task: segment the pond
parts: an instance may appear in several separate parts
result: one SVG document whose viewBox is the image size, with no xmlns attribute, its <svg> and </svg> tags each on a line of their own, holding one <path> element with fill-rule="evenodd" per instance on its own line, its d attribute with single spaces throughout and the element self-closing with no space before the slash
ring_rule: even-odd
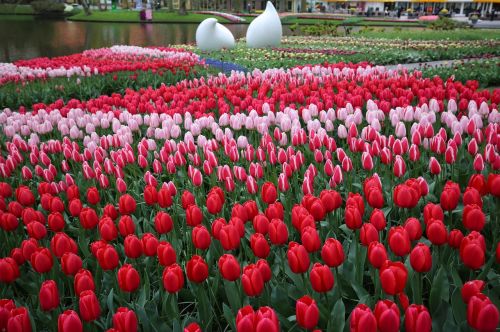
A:
<svg viewBox="0 0 500 332">
<path fill-rule="evenodd" d="M 0 62 L 11 62 L 17 60 L 45 56 L 49 57 L 65 55 L 80 52 L 87 49 L 105 47 L 120 44 L 143 46 L 165 46 L 170 44 L 195 43 L 195 34 L 198 24 L 134 23 L 114 23 L 76 22 L 61 20 L 36 19 L 31 17 L 0 16 Z M 244 24 L 226 24 L 237 39 L 245 36 L 248 25 Z M 283 30 L 285 35 L 290 34 L 290 30 L 284 25 Z"/>
</svg>

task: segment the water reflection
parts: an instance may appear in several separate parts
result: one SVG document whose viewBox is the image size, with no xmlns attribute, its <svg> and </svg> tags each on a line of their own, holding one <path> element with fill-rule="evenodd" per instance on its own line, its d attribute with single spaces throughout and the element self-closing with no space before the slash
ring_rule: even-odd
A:
<svg viewBox="0 0 500 332">
<path fill-rule="evenodd" d="M 44 56 L 50 57 L 70 54 L 82 51 L 86 49 L 103 47 L 121 44 L 144 46 L 165 46 L 169 44 L 194 43 L 197 24 L 141 24 L 80 22 L 34 19 L 26 16 L 20 19 L 0 16 L 0 62 L 11 62 L 16 60 Z M 227 26 L 237 38 L 244 37 L 248 25 L 234 24 Z M 284 26 L 284 35 L 289 34 L 290 30 Z"/>
</svg>

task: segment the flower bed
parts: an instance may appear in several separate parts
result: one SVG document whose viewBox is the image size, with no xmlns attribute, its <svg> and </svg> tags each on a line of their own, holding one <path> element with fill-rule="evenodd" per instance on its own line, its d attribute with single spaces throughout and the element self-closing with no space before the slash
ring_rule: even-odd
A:
<svg viewBox="0 0 500 332">
<path fill-rule="evenodd" d="M 316 328 L 327 331 L 396 331 L 404 327 L 406 332 L 473 328 L 480 331 L 494 331 L 498 325 L 500 241 L 500 157 L 498 153 L 500 91 L 478 90 L 478 83 L 422 78 L 420 72 L 411 73 L 366 65 L 335 64 L 218 75 L 109 96 L 34 106 L 34 112 L 5 110 L 0 113 L 0 239 L 0 330 L 25 331 L 37 330 L 183 331 L 291 331 Z"/>
<path fill-rule="evenodd" d="M 44 80 L 57 77 L 65 77 L 69 78 L 74 76 L 85 77 L 127 71 L 131 72 L 138 71 L 183 71 L 188 73 L 194 65 L 200 64 L 198 56 L 182 50 L 163 48 L 145 48 L 133 46 L 117 46 L 86 51 L 76 54 L 53 58 L 37 58 L 29 60 L 20 60 L 10 64 L 0 62 L 0 86 L 9 82 L 20 82 L 40 79 Z"/>
</svg>

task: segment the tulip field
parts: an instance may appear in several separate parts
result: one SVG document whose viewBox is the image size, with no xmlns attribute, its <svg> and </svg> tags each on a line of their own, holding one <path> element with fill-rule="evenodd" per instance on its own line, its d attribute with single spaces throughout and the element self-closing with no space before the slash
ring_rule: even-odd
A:
<svg viewBox="0 0 500 332">
<path fill-rule="evenodd" d="M 313 331 L 389 332 L 466 331 L 494 332 L 499 327 L 500 279 L 500 88 L 482 89 L 479 81 L 432 77 L 400 67 L 392 69 L 367 62 L 339 62 L 212 74 L 194 49 L 116 46 L 53 59 L 35 59 L 0 65 L 0 84 L 21 89 L 44 86 L 45 82 L 82 81 L 71 89 L 89 89 L 88 98 L 49 99 L 0 110 L 0 331 L 120 331 L 236 331 L 240 332 Z M 41 87 L 36 93 L 58 94 L 56 90 L 45 91 Z M 16 97 L 12 94 L 0 98 L 4 102 Z"/>
</svg>

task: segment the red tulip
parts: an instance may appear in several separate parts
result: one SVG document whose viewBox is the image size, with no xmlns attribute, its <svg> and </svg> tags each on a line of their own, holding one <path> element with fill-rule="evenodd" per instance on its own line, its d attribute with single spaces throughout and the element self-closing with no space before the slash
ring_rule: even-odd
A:
<svg viewBox="0 0 500 332">
<path fill-rule="evenodd" d="M 61 257 L 67 252 L 77 253 L 78 248 L 76 242 L 65 233 L 56 233 L 52 239 L 50 245 L 51 243 L 51 250 L 54 254 L 55 256 L 59 258 Z"/>
<path fill-rule="evenodd" d="M 473 231 L 463 239 L 460 246 L 460 257 L 465 266 L 471 269 L 475 270 L 480 268 L 484 265 L 485 261 L 485 257 L 486 247 L 484 238 L 479 232 Z"/>
<path fill-rule="evenodd" d="M 307 251 L 304 246 L 299 244 L 296 242 L 291 241 L 289 244 L 287 253 L 288 263 L 290 268 L 292 272 L 297 273 L 305 273 L 309 269 L 310 261 L 309 255 Z"/>
<path fill-rule="evenodd" d="M 201 328 L 197 323 L 193 322 L 194 323 L 191 323 L 184 328 L 184 332 L 202 332 Z"/>
<path fill-rule="evenodd" d="M 171 217 L 168 213 L 161 211 L 159 211 L 156 215 L 154 221 L 155 229 L 158 233 L 159 234 L 166 234 L 170 232 L 173 228 L 173 222 Z"/>
<path fill-rule="evenodd" d="M 408 274 L 406 267 L 400 262 L 395 262 L 387 261 L 380 267 L 379 274 L 380 278 L 382 287 L 385 293 L 391 295 L 395 295 L 401 293 L 404 289 L 406 285 Z"/>
<path fill-rule="evenodd" d="M 53 280 L 47 280 L 42 283 L 39 293 L 40 306 L 43 311 L 50 311 L 58 307 L 60 302 L 59 293 L 56 282 Z"/>
<path fill-rule="evenodd" d="M 65 311 L 59 315 L 58 320 L 58 332 L 83 332 L 83 325 L 80 319 L 80 318 L 76 312 L 72 310 L 67 310 Z"/>
<path fill-rule="evenodd" d="M 64 218 L 62 214 L 58 212 L 53 212 L 55 213 L 50 213 L 48 216 L 48 225 L 50 229 L 54 232 L 61 232 L 64 228 L 66 224 Z"/>
<path fill-rule="evenodd" d="M 138 322 L 137 317 L 134 311 L 124 307 L 119 307 L 113 317 L 113 327 L 119 332 L 138 332 Z"/>
<path fill-rule="evenodd" d="M 261 273 L 263 279 L 265 283 L 271 280 L 272 277 L 272 273 L 268 262 L 264 259 L 259 259 L 256 263 L 256 265 L 259 269 Z"/>
<path fill-rule="evenodd" d="M 127 235 L 134 234 L 135 232 L 135 225 L 131 217 L 127 215 L 123 215 L 120 219 L 118 223 L 118 227 L 120 234 L 122 237 L 126 237 Z"/>
<path fill-rule="evenodd" d="M 261 193 L 261 197 L 264 202 L 268 204 L 271 204 L 275 202 L 277 198 L 277 192 L 276 188 L 274 184 L 270 182 L 267 182 L 263 184 Z"/>
<path fill-rule="evenodd" d="M 32 330 L 31 323 L 28 310 L 24 307 L 17 307 L 19 308 L 11 309 L 10 316 L 7 322 L 7 331 L 11 332 L 31 332 Z"/>
<path fill-rule="evenodd" d="M 381 300 L 376 304 L 374 312 L 377 322 L 378 330 L 381 332 L 395 332 L 399 331 L 400 323 L 400 313 L 398 308 L 396 304 L 389 300 Z"/>
<path fill-rule="evenodd" d="M 404 228 L 407 232 L 411 241 L 415 241 L 420 239 L 422 235 L 422 227 L 420 221 L 416 218 L 411 217 L 406 220 L 404 224 Z"/>
<path fill-rule="evenodd" d="M 135 235 L 131 234 L 126 236 L 124 242 L 124 251 L 126 256 L 133 259 L 139 258 L 143 253 L 143 248 L 141 240 Z"/>
<path fill-rule="evenodd" d="M 92 229 L 96 227 L 99 221 L 97 214 L 94 209 L 90 208 L 83 208 L 80 213 L 79 217 L 80 221 L 81 224 L 84 229 Z"/>
<path fill-rule="evenodd" d="M 350 332 L 377 332 L 377 321 L 374 314 L 372 313 L 371 309 L 364 304 L 358 304 L 351 314 L 350 325 Z"/>
<path fill-rule="evenodd" d="M 430 332 L 432 329 L 432 323 L 430 315 L 426 307 L 422 305 L 411 304 L 406 310 L 405 313 L 405 328 L 407 332 Z"/>
<path fill-rule="evenodd" d="M 411 208 L 415 207 L 418 203 L 419 198 L 419 192 L 412 187 L 405 184 L 400 184 L 395 187 L 393 193 L 393 198 L 394 202 L 398 207 L 405 208 Z"/>
<path fill-rule="evenodd" d="M 314 252 L 319 250 L 321 245 L 320 241 L 319 234 L 316 229 L 310 226 L 307 226 L 302 229 L 301 236 L 301 241 L 304 247 L 309 253 Z"/>
<path fill-rule="evenodd" d="M 107 244 L 102 247 L 98 249 L 96 254 L 97 258 L 99 264 L 103 270 L 112 270 L 116 268 L 118 266 L 119 262 L 119 258 L 118 254 L 116 250 L 112 245 L 108 244 Z"/>
<path fill-rule="evenodd" d="M 52 255 L 48 249 L 46 248 L 37 248 L 35 252 L 31 255 L 30 260 L 32 266 L 35 271 L 39 273 L 45 273 L 49 272 L 52 268 L 53 264 L 53 259 Z"/>
<path fill-rule="evenodd" d="M 485 286 L 485 282 L 481 280 L 473 280 L 465 283 L 462 288 L 461 293 L 462 298 L 465 304 L 466 303 L 467 304 L 472 297 L 476 295 L 481 293 Z"/>
<path fill-rule="evenodd" d="M 140 283 L 140 277 L 137 271 L 131 264 L 125 264 L 118 270 L 117 274 L 118 284 L 121 290 L 125 292 L 134 292 L 139 287 Z"/>
<path fill-rule="evenodd" d="M 275 245 L 282 245 L 287 243 L 288 241 L 288 229 L 285 223 L 281 220 L 277 219 L 273 219 L 269 225 L 269 229 L 268 230 L 271 243 Z"/>
<path fill-rule="evenodd" d="M 89 204 L 96 205 L 99 203 L 100 199 L 99 193 L 97 188 L 95 187 L 89 187 L 87 190 L 86 197 L 87 195 L 87 201 Z"/>
<path fill-rule="evenodd" d="M 463 223 L 466 229 L 473 231 L 481 231 L 484 227 L 486 218 L 484 213 L 481 208 L 475 204 L 465 205 L 463 212 Z"/>
<path fill-rule="evenodd" d="M 224 254 L 219 258 L 218 265 L 219 271 L 224 279 L 230 281 L 234 281 L 239 278 L 241 273 L 241 269 L 239 263 L 236 258 L 232 255 L 228 254 Z"/>
<path fill-rule="evenodd" d="M 496 330 L 498 326 L 499 322 L 499 312 L 495 305 L 491 301 L 486 295 L 482 294 L 478 294 L 471 297 L 468 303 L 467 308 L 467 321 L 470 326 L 476 330 L 482 332 L 492 332 Z"/>
<path fill-rule="evenodd" d="M 406 229 L 400 226 L 390 228 L 388 239 L 389 239 L 389 246 L 392 252 L 397 256 L 405 256 L 409 253 L 411 248 L 410 243 L 410 238 Z"/>
<path fill-rule="evenodd" d="M 158 193 L 155 187 L 150 185 L 146 185 L 144 189 L 143 196 L 144 194 L 144 200 L 147 205 L 152 206 L 156 204 L 158 200 Z"/>
<path fill-rule="evenodd" d="M 362 225 L 362 215 L 358 207 L 354 205 L 347 205 L 345 209 L 345 222 L 348 228 L 349 228 L 353 230 L 360 228 Z"/>
<path fill-rule="evenodd" d="M 16 280 L 20 275 L 19 267 L 14 259 L 10 257 L 5 257 L 7 258 L 0 258 L 0 282 L 9 283 L 10 283 Z"/>
<path fill-rule="evenodd" d="M 451 181 L 447 181 L 447 182 L 444 187 L 440 197 L 440 202 L 441 206 L 444 210 L 449 211 L 453 210 L 457 207 L 459 199 L 460 199 L 460 190 L 459 185 Z"/>
<path fill-rule="evenodd" d="M 450 231 L 448 238 L 448 243 L 450 246 L 451 247 L 456 249 L 460 248 L 461 243 L 464 237 L 464 236 L 461 231 L 457 229 L 454 229 Z"/>
<path fill-rule="evenodd" d="M 224 250 L 232 250 L 237 249 L 240 245 L 240 239 L 241 239 L 237 229 L 236 226 L 232 225 L 233 224 L 229 224 L 221 227 L 219 234 L 219 239 Z"/>
<path fill-rule="evenodd" d="M 463 202 L 464 206 L 474 204 L 480 207 L 481 208 L 483 207 L 483 203 L 482 198 L 480 193 L 476 188 L 472 187 L 467 187 L 464 193 L 463 198 Z"/>
<path fill-rule="evenodd" d="M 369 246 L 370 243 L 379 241 L 379 235 L 377 230 L 373 224 L 369 223 L 366 223 L 362 225 L 360 232 L 360 240 L 363 246 Z"/>
<path fill-rule="evenodd" d="M 162 241 L 158 243 L 157 250 L 157 254 L 160 265 L 165 266 L 169 266 L 175 263 L 176 261 L 176 252 L 172 245 L 166 241 Z"/>
<path fill-rule="evenodd" d="M 120 214 L 125 215 L 130 215 L 134 213 L 136 209 L 136 202 L 134 198 L 130 195 L 129 194 L 125 194 L 119 197 L 119 206 Z"/>
<path fill-rule="evenodd" d="M 440 205 L 431 203 L 428 203 L 424 208 L 424 221 L 426 225 L 428 225 L 430 220 L 433 219 L 440 220 L 444 220 L 444 215 L 443 210 L 442 210 Z"/>
<path fill-rule="evenodd" d="M 442 245 L 448 242 L 447 241 L 448 236 L 446 228 L 444 224 L 441 220 L 435 220 L 431 219 L 427 225 L 426 232 L 427 237 L 431 242 L 432 244 L 437 245 Z"/>
<path fill-rule="evenodd" d="M 201 225 L 197 225 L 192 229 L 191 236 L 193 244 L 197 249 L 205 250 L 209 248 L 211 242 L 211 238 L 210 234 L 207 229 L 203 226 Z"/>
<path fill-rule="evenodd" d="M 372 242 L 369 246 L 367 252 L 369 263 L 375 268 L 379 270 L 388 258 L 386 249 L 383 244 L 376 242 Z"/>
<path fill-rule="evenodd" d="M 263 234 L 267 234 L 269 230 L 269 225 L 270 223 L 268 218 L 263 214 L 259 213 L 253 218 L 252 222 L 255 232 Z"/>
<path fill-rule="evenodd" d="M 319 310 L 316 303 L 314 299 L 306 295 L 296 301 L 296 319 L 298 324 L 302 327 L 306 329 L 311 329 L 315 327 L 318 323 L 319 319 Z"/>
<path fill-rule="evenodd" d="M 144 233 L 141 240 L 143 248 L 143 251 L 146 256 L 154 256 L 157 254 L 157 250 L 159 243 L 158 239 L 151 233 Z"/>
<path fill-rule="evenodd" d="M 209 271 L 208 270 L 208 265 L 202 257 L 197 255 L 193 255 L 191 259 L 187 262 L 186 266 L 186 270 L 187 276 L 189 280 L 196 283 L 200 283 L 206 280 L 208 276 Z"/>
<path fill-rule="evenodd" d="M 86 290 L 80 293 L 79 305 L 80 315 L 84 321 L 89 322 L 98 319 L 101 313 L 101 309 L 96 294 L 91 290 Z"/>
<path fill-rule="evenodd" d="M 64 274 L 73 276 L 82 268 L 83 262 L 82 264 L 82 260 L 77 254 L 70 252 L 66 252 L 61 258 L 61 268 Z"/>
<path fill-rule="evenodd" d="M 195 205 L 191 205 L 187 207 L 186 212 L 186 222 L 188 225 L 193 227 L 202 223 L 203 217 L 202 213 L 199 207 Z"/>
<path fill-rule="evenodd" d="M 175 293 L 182 289 L 184 285 L 184 278 L 183 273 L 181 267 L 175 263 L 171 265 L 164 268 L 162 279 L 164 288 L 170 293 Z"/>
<path fill-rule="evenodd" d="M 244 267 L 243 272 L 241 279 L 243 289 L 246 295 L 251 297 L 254 296 L 259 296 L 262 292 L 264 288 L 264 281 L 260 270 L 257 265 L 251 264 Z"/>
<path fill-rule="evenodd" d="M 208 194 L 206 203 L 207 209 L 210 214 L 218 214 L 222 209 L 223 203 L 220 197 L 220 195 L 213 191 L 212 191 Z"/>
<path fill-rule="evenodd" d="M 265 258 L 269 255 L 270 249 L 270 247 L 266 239 L 262 234 L 258 233 L 254 233 L 250 238 L 250 242 L 251 248 L 255 256 L 261 258 Z"/>
<path fill-rule="evenodd" d="M 35 198 L 33 194 L 27 186 L 22 185 L 17 188 L 15 192 L 16 196 L 16 199 L 21 205 L 26 206 L 31 206 L 35 203 Z M 9 196 L 5 196 L 1 195 L 4 197 L 9 197 L 10 195 Z"/>
<path fill-rule="evenodd" d="M 431 252 L 429 247 L 423 243 L 418 243 L 412 250 L 410 256 L 410 263 L 413 269 L 417 272 L 427 272 L 431 270 L 432 264 L 432 257 Z"/>
<path fill-rule="evenodd" d="M 75 295 L 80 296 L 84 291 L 89 290 L 93 291 L 95 290 L 95 286 L 94 282 L 93 277 L 90 271 L 83 269 L 82 269 L 77 273 L 76 274 L 74 280 L 74 285 Z"/>
<path fill-rule="evenodd" d="M 334 278 L 333 274 L 330 269 L 327 265 L 322 265 L 319 263 L 315 263 L 312 268 L 310 274 L 310 280 L 312 288 L 317 292 L 327 292 L 333 288 L 334 284 Z"/>
</svg>

